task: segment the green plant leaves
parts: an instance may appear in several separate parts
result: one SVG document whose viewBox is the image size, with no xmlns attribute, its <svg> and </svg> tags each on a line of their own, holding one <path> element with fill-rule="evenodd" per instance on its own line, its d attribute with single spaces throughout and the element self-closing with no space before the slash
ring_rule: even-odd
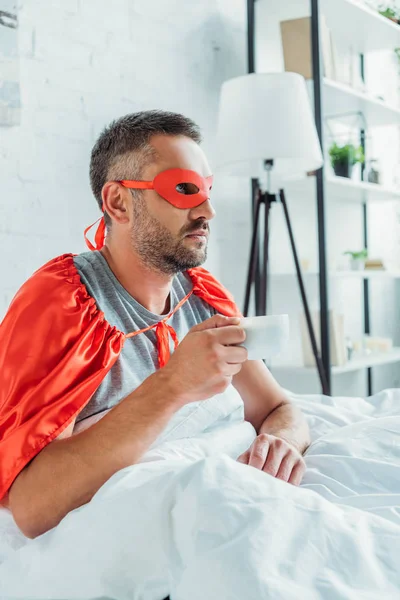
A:
<svg viewBox="0 0 400 600">
<path fill-rule="evenodd" d="M 333 167 L 338 164 L 347 164 L 354 165 L 357 163 L 363 163 L 365 159 L 362 147 L 360 146 L 357 147 L 351 144 L 340 146 L 335 142 L 329 150 L 329 154 L 331 159 L 331 163 Z"/>
<path fill-rule="evenodd" d="M 367 249 L 363 249 L 363 250 L 357 252 L 349 251 L 344 252 L 344 255 L 349 255 L 354 260 L 366 260 L 368 257 L 368 251 Z"/>
</svg>

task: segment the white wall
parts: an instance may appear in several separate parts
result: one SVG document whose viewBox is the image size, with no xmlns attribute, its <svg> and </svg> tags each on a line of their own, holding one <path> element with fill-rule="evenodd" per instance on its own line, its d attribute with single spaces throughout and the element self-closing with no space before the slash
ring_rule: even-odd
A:
<svg viewBox="0 0 400 600">
<path fill-rule="evenodd" d="M 20 4 L 19 23 L 20 80 L 22 109 L 20 126 L 0 129 L 0 254 L 2 258 L 0 270 L 0 319 L 19 285 L 44 262 L 61 253 L 85 251 L 82 229 L 100 216 L 89 186 L 88 169 L 90 150 L 101 129 L 113 119 L 130 112 L 157 108 L 181 112 L 198 122 L 204 133 L 204 147 L 212 163 L 219 90 L 223 80 L 246 72 L 245 37 L 245 0 L 204 0 L 200 3 L 189 3 L 184 0 L 135 2 L 131 0 L 116 0 L 111 4 L 102 0 L 27 0 Z M 216 184 L 215 197 L 220 216 L 213 228 L 208 267 L 218 275 L 220 270 L 218 232 L 224 229 L 223 205 L 225 185 Z"/>
</svg>

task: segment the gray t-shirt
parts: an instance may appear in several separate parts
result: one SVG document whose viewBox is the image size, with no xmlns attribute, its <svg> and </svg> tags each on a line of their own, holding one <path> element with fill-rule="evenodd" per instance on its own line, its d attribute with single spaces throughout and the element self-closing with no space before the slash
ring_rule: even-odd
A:
<svg viewBox="0 0 400 600">
<path fill-rule="evenodd" d="M 160 321 L 163 317 L 149 311 L 133 298 L 119 282 L 109 267 L 107 262 L 99 251 L 81 253 L 73 259 L 82 281 L 88 292 L 95 300 L 98 308 L 105 313 L 105 318 L 110 324 L 126 334 L 135 331 L 143 329 Z M 157 370 L 158 364 L 155 329 L 126 340 L 121 354 L 94 394 L 89 402 L 77 417 L 76 422 L 113 407 L 140 385 L 146 378 Z M 184 304 L 168 321 L 181 341 L 192 327 L 214 315 L 218 311 L 193 294 Z M 173 280 L 171 289 L 170 306 L 171 311 L 193 288 L 192 282 L 187 272 L 176 274 Z"/>
</svg>

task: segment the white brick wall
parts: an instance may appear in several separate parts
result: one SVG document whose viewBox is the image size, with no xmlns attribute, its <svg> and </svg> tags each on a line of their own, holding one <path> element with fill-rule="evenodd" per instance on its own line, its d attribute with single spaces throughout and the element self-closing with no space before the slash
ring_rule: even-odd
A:
<svg viewBox="0 0 400 600">
<path fill-rule="evenodd" d="M 85 250 L 82 232 L 84 227 L 99 217 L 96 203 L 90 192 L 88 177 L 89 154 L 97 135 L 110 120 L 129 112 L 157 108 L 182 112 L 197 121 L 202 128 L 205 139 L 204 148 L 212 162 L 213 146 L 220 85 L 226 78 L 244 73 L 246 69 L 245 40 L 245 2 L 241 0 L 205 0 L 198 2 L 151 0 L 144 1 L 115 0 L 111 4 L 102 0 L 27 0 L 19 4 L 19 40 L 22 114 L 20 127 L 0 128 L 0 252 L 1 258 L 0 319 L 18 287 L 33 271 L 50 258 L 64 252 L 79 252 Z M 208 267 L 218 275 L 220 271 L 218 229 L 224 228 L 224 215 L 221 209 L 210 245 Z M 221 208 L 224 186 L 223 182 L 214 189 L 217 208 Z"/>
</svg>

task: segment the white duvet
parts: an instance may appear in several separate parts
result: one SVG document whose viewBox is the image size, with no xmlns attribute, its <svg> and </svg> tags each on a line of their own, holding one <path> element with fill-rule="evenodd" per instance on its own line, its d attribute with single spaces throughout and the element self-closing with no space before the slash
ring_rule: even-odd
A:
<svg viewBox="0 0 400 600">
<path fill-rule="evenodd" d="M 69 599 L 161 600 L 169 594 L 172 600 L 289 600 L 400 599 L 400 390 L 390 390 L 368 399 L 293 396 L 293 400 L 304 412 L 310 425 L 313 442 L 306 455 L 307 471 L 301 487 L 297 488 L 237 462 L 235 458 L 249 446 L 255 435 L 253 428 L 242 420 L 242 404 L 232 387 L 226 393 L 207 402 L 190 406 L 180 413 L 139 464 L 119 471 L 99 490 L 90 503 L 70 513 L 56 528 L 35 540 L 27 540 L 17 530 L 8 511 L 0 508 L 0 598 Z"/>
</svg>

